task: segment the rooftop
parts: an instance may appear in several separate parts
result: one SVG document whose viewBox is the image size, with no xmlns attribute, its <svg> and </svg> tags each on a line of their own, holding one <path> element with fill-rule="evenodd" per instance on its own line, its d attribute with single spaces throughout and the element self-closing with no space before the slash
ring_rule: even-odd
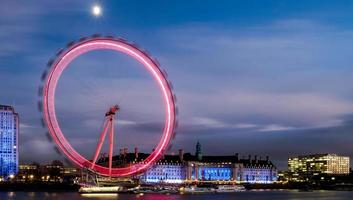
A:
<svg viewBox="0 0 353 200">
<path fill-rule="evenodd" d="M 219 164 L 232 163 L 230 164 L 239 163 L 245 166 L 260 166 L 275 167 L 273 163 L 266 158 L 267 159 L 257 159 L 256 155 L 252 160 L 250 155 L 248 159 L 239 159 L 239 156 L 237 154 L 233 155 L 223 156 L 202 156 L 202 160 L 198 160 L 197 156 L 193 155 L 189 153 L 183 153 L 183 160 L 181 160 L 179 155 L 165 155 L 157 162 L 162 163 L 181 163 L 185 161 L 197 162 L 210 163 L 215 163 Z M 138 157 L 136 159 L 135 153 L 128 153 L 124 154 L 113 156 L 113 161 L 115 165 L 121 165 L 128 164 L 134 162 L 140 162 L 146 159 L 150 154 L 142 153 L 138 153 Z M 102 158 L 98 162 L 106 164 L 109 158 Z"/>
</svg>

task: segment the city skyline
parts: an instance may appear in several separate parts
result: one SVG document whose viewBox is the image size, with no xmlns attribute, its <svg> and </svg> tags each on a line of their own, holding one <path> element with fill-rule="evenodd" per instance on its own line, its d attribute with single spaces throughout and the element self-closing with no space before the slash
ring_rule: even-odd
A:
<svg viewBox="0 0 353 200">
<path fill-rule="evenodd" d="M 170 154 L 181 148 L 193 153 L 195 143 L 200 140 L 206 155 L 231 155 L 235 153 L 270 156 L 278 169 L 286 169 L 288 157 L 304 154 L 333 153 L 352 157 L 352 127 L 353 101 L 351 93 L 352 83 L 350 76 L 353 71 L 351 58 L 353 34 L 351 26 L 353 2 L 343 1 L 334 3 L 327 1 L 313 1 L 300 4 L 295 1 L 278 2 L 274 1 L 254 2 L 226 1 L 220 4 L 215 1 L 183 3 L 159 2 L 151 9 L 146 9 L 148 2 L 126 1 L 98 1 L 102 7 L 102 16 L 92 17 L 90 7 L 97 1 L 70 1 L 29 3 L 20 1 L 10 1 L 0 7 L 0 67 L 1 89 L 0 104 L 14 105 L 20 116 L 20 161 L 26 163 L 33 161 L 43 162 L 63 158 L 56 154 L 53 144 L 48 141 L 40 122 L 40 115 L 37 110 L 37 96 L 40 77 L 49 59 L 69 42 L 95 33 L 110 34 L 123 37 L 138 44 L 158 60 L 172 82 L 178 100 L 179 116 L 179 128 Z M 116 101 L 123 103 L 121 116 L 118 120 L 119 140 L 131 149 L 136 146 L 147 152 L 152 149 L 161 127 L 160 122 L 163 113 L 159 106 L 159 97 L 154 84 L 146 74 L 140 71 L 138 65 L 125 57 L 108 53 L 93 53 L 78 59 L 64 75 L 58 89 L 59 108 L 59 119 L 75 147 L 80 148 L 83 154 L 92 154 L 96 143 L 95 133 L 99 130 L 105 110 Z M 136 137 L 141 137 L 132 143 Z"/>
</svg>

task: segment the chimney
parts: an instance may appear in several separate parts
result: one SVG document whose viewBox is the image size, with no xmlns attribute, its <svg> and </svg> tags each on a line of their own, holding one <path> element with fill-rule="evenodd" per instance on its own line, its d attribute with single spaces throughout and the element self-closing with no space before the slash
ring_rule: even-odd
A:
<svg viewBox="0 0 353 200">
<path fill-rule="evenodd" d="M 179 158 L 182 163 L 183 160 L 183 156 L 184 154 L 183 149 L 179 149 Z"/>
<path fill-rule="evenodd" d="M 138 159 L 138 148 L 136 146 L 134 149 L 135 159 Z"/>
</svg>

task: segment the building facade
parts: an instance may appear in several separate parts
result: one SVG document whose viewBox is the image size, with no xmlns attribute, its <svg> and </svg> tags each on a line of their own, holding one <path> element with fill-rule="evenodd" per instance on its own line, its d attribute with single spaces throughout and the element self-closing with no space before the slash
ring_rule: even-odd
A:
<svg viewBox="0 0 353 200">
<path fill-rule="evenodd" d="M 0 176 L 4 178 L 13 177 L 17 174 L 18 170 L 18 162 L 19 158 L 18 153 L 18 146 L 19 124 L 19 117 L 12 106 L 0 105 Z"/>
<path fill-rule="evenodd" d="M 24 182 L 33 181 L 55 182 L 59 182 L 68 181 L 77 178 L 81 176 L 81 169 L 75 167 L 65 166 L 62 164 L 58 162 L 52 162 L 51 164 L 39 165 L 38 163 L 26 164 L 19 165 L 19 171 L 15 180 Z"/>
<path fill-rule="evenodd" d="M 252 159 L 250 155 L 247 160 L 246 158 L 239 159 L 238 154 L 231 156 L 201 156 L 201 146 L 199 142 L 196 147 L 196 152 L 194 156 L 189 153 L 184 154 L 182 150 L 179 150 L 179 155 L 165 155 L 164 158 L 155 164 L 138 178 L 144 183 L 174 183 L 178 184 L 185 183 L 219 183 L 223 184 L 226 183 L 245 183 L 254 184 L 258 183 L 263 184 L 269 184 L 277 181 L 277 169 L 269 159 L 267 156 L 266 159 L 257 159 L 257 155 Z M 132 160 L 133 154 L 128 154 L 124 157 Z M 139 159 L 146 158 L 148 154 L 139 155 Z"/>
<path fill-rule="evenodd" d="M 227 156 L 210 156 L 202 154 L 201 143 L 197 142 L 194 156 L 189 153 L 184 153 L 182 149 L 175 155 L 166 155 L 146 171 L 140 175 L 132 178 L 138 179 L 143 183 L 155 184 L 153 183 L 164 184 L 203 183 L 218 183 L 223 184 L 228 183 L 232 184 L 237 183 L 243 183 L 256 184 L 254 183 L 267 184 L 272 183 L 277 181 L 277 169 L 273 163 L 269 160 L 269 157 L 257 159 L 259 158 L 257 156 L 245 158 L 239 158 L 238 154 Z M 139 153 L 137 148 L 134 149 L 134 153 L 128 153 L 128 149 L 120 149 L 120 154 L 113 157 L 113 167 L 125 167 L 131 164 L 144 164 L 144 160 L 151 154 Z M 98 163 L 103 166 L 108 166 L 108 160 L 105 156 L 98 160 Z"/>
<path fill-rule="evenodd" d="M 197 161 L 190 159 L 187 163 L 187 181 L 192 182 L 223 182 L 246 183 L 253 184 L 257 183 L 264 184 L 269 184 L 277 181 L 277 168 L 268 160 L 267 156 L 265 160 L 261 159 L 257 159 L 257 155 L 252 159 L 250 155 L 248 159 L 239 159 L 237 154 L 233 156 L 203 156 L 201 161 L 197 160 Z M 188 157 L 192 155 L 187 155 L 184 157 Z"/>
<path fill-rule="evenodd" d="M 237 180 L 244 183 L 254 183 L 269 184 L 277 181 L 278 179 L 278 172 L 275 166 L 267 160 L 263 160 L 265 161 L 260 161 L 260 163 L 251 164 L 247 164 L 242 168 L 240 168 L 240 172 L 241 176 Z"/>
<path fill-rule="evenodd" d="M 180 184 L 184 182 L 186 178 L 186 172 L 185 167 L 182 163 L 166 162 L 159 162 L 155 164 L 154 165 L 154 166 L 148 170 L 140 177 L 140 181 L 146 183 L 159 183 L 176 184 Z"/>
<path fill-rule="evenodd" d="M 335 175 L 346 175 L 350 173 L 350 158 L 345 156 L 339 156 L 335 154 L 316 154 L 312 155 L 306 155 L 288 158 L 288 164 L 289 172 L 291 175 L 291 180 L 295 181 L 306 180 L 313 176 L 322 174 Z"/>
</svg>

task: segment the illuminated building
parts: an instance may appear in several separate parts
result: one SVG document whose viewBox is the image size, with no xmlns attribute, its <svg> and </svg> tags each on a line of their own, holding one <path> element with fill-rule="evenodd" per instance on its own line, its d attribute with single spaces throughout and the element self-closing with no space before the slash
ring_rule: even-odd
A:
<svg viewBox="0 0 353 200">
<path fill-rule="evenodd" d="M 289 171 L 291 174 L 291 180 L 297 181 L 304 180 L 308 180 L 309 177 L 321 174 L 344 175 L 349 174 L 350 164 L 350 158 L 343 156 L 339 156 L 335 154 L 317 154 L 313 155 L 308 155 L 293 157 L 288 159 L 288 163 Z"/>
<path fill-rule="evenodd" d="M 18 145 L 19 123 L 19 118 L 18 113 L 15 113 L 13 106 L 0 105 L 0 177 L 10 178 L 17 174 L 18 170 Z"/>
<path fill-rule="evenodd" d="M 29 164 L 31 165 L 25 164 L 27 165 L 19 165 L 19 170 L 17 178 L 17 180 L 22 181 L 31 181 L 36 180 L 39 176 L 40 172 L 40 168 L 39 164 Z"/>
<path fill-rule="evenodd" d="M 156 163 L 144 173 L 139 177 L 141 182 L 146 183 L 160 183 L 175 184 L 179 184 L 183 183 L 186 179 L 186 167 L 184 162 L 183 157 L 184 154 L 182 150 L 179 150 L 179 155 L 165 155 L 161 160 Z M 137 153 L 137 148 L 135 148 L 135 154 L 134 152 L 135 160 L 135 162 L 138 157 L 140 161 L 147 157 L 149 155 L 145 154 Z"/>
<path fill-rule="evenodd" d="M 168 161 L 164 159 L 155 164 L 140 177 L 140 180 L 145 183 L 170 183 L 179 184 L 184 182 L 186 178 L 186 173 L 185 166 L 181 163 L 177 161 L 174 162 L 170 160 L 168 160 Z"/>
<path fill-rule="evenodd" d="M 188 167 L 187 180 L 190 182 L 200 181 L 203 182 L 207 182 L 211 181 L 215 182 L 224 181 L 240 183 L 265 183 L 263 184 L 272 183 L 277 181 L 277 170 L 275 166 L 268 160 L 268 156 L 265 160 L 259 159 L 258 160 L 256 155 L 252 160 L 250 155 L 248 159 L 239 159 L 237 153 L 233 156 L 203 156 L 201 161 L 188 161 Z M 193 156 L 191 155 L 186 155 L 185 158 Z M 192 158 L 188 159 L 192 160 Z"/>
<path fill-rule="evenodd" d="M 145 172 L 139 176 L 141 182 L 146 183 L 186 183 L 184 182 L 193 183 L 209 182 L 216 183 L 251 183 L 249 184 L 258 183 L 268 184 L 277 181 L 277 169 L 269 159 L 267 156 L 266 159 L 259 159 L 255 155 L 253 160 L 250 155 L 247 160 L 246 158 L 239 159 L 238 154 L 227 156 L 201 156 L 201 146 L 199 142 L 196 146 L 196 151 L 194 156 L 189 153 L 183 153 L 183 150 L 179 150 L 179 155 L 166 155 Z M 127 150 L 121 151 L 120 155 L 114 157 L 114 163 L 122 167 L 127 164 L 131 163 L 142 162 L 150 154 L 137 153 L 135 148 L 135 153 L 127 153 Z M 105 158 L 105 162 L 100 164 L 107 164 L 106 160 Z"/>
<path fill-rule="evenodd" d="M 250 157 L 248 161 L 239 162 L 243 165 L 240 169 L 241 177 L 239 178 L 238 176 L 237 180 L 241 181 L 239 182 L 252 183 L 272 183 L 276 181 L 277 181 L 278 173 L 276 167 L 270 162 L 268 157 L 267 156 L 265 160 L 258 160 L 256 155 L 253 161 Z"/>
<path fill-rule="evenodd" d="M 188 154 L 184 155 L 185 160 L 187 160 L 187 181 L 192 182 L 196 181 L 207 182 L 211 181 L 216 182 L 224 181 L 240 183 L 272 183 L 277 181 L 277 170 L 273 163 L 269 161 L 268 155 L 265 160 L 261 159 L 258 159 L 256 155 L 253 160 L 249 154 L 248 160 L 244 158 L 240 159 L 238 154 L 230 156 L 201 156 L 201 146 L 199 141 L 196 146 L 196 151 L 195 156 Z"/>
<path fill-rule="evenodd" d="M 77 177 L 81 177 L 81 171 L 79 168 L 73 167 L 65 166 L 59 161 L 53 161 L 52 163 L 44 165 L 40 165 L 36 163 L 30 164 L 25 164 L 19 165 L 19 171 L 17 176 L 17 180 L 25 182 L 26 181 L 36 181 L 55 182 L 59 182 L 68 181 Z"/>
</svg>

